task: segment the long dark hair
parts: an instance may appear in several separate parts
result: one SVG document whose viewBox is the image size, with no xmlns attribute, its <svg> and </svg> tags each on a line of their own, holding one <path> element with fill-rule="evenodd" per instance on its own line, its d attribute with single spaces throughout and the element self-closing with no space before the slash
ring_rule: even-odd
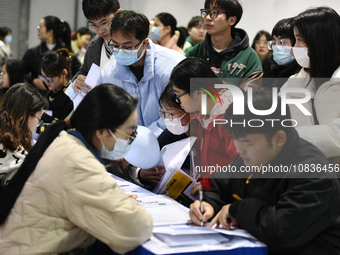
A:
<svg viewBox="0 0 340 255">
<path fill-rule="evenodd" d="M 5 150 L 14 151 L 19 145 L 23 146 L 25 150 L 29 151 L 32 147 L 32 134 L 28 126 L 28 121 L 30 116 L 35 116 L 35 114 L 44 108 L 47 108 L 47 101 L 39 92 L 36 88 L 28 84 L 22 83 L 18 83 L 9 88 L 7 92 L 1 97 L 0 104 L 0 138 Z"/>
<path fill-rule="evenodd" d="M 124 123 L 136 108 L 137 104 L 137 99 L 132 97 L 123 89 L 112 84 L 103 84 L 96 87 L 89 92 L 81 102 L 70 119 L 71 126 L 81 133 L 81 134 L 90 145 L 92 145 L 91 137 L 96 130 L 105 129 L 110 129 L 114 132 L 117 128 Z M 52 125 L 43 132 L 36 144 L 29 153 L 16 174 L 9 184 L 0 192 L 0 202 L 1 206 L 0 215 L 0 225 L 4 224 L 8 216 L 27 180 L 34 170 L 43 154 L 60 132 L 68 129 L 66 122 L 62 121 Z"/>
<path fill-rule="evenodd" d="M 57 44 L 64 48 L 66 48 L 70 51 L 72 52 L 71 43 L 71 30 L 69 25 L 68 22 L 62 20 L 55 16 L 45 16 L 43 19 L 45 23 L 46 29 L 47 31 L 52 30 L 53 30 L 54 38 Z"/>
<path fill-rule="evenodd" d="M 309 9 L 296 16 L 294 20 L 294 25 L 298 30 L 301 37 L 309 49 L 310 64 L 309 73 L 311 78 L 330 78 L 334 72 L 340 65 L 340 17 L 338 13 L 331 8 L 327 7 L 319 7 L 317 8 Z"/>
</svg>

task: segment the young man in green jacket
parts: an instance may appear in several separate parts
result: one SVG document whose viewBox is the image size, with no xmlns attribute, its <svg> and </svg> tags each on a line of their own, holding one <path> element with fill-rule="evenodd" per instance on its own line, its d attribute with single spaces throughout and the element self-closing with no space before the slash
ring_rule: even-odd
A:
<svg viewBox="0 0 340 255">
<path fill-rule="evenodd" d="M 249 39 L 247 34 L 244 30 L 235 28 L 236 24 L 240 21 L 243 10 L 241 4 L 236 0 L 206 0 L 205 2 L 204 9 L 201 9 L 201 13 L 207 30 L 207 34 L 205 40 L 191 49 L 186 55 L 188 57 L 198 57 L 206 60 L 209 64 L 212 70 L 221 78 L 257 78 L 262 76 L 262 67 L 261 62 L 255 51 L 249 46 Z"/>
</svg>

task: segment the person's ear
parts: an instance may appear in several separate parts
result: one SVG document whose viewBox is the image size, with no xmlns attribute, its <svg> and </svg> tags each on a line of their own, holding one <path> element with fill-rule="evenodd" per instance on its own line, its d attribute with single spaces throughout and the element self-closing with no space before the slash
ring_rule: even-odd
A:
<svg viewBox="0 0 340 255">
<path fill-rule="evenodd" d="M 142 46 L 146 46 L 149 42 L 149 38 L 145 38 L 142 44 L 144 45 Z"/>
<path fill-rule="evenodd" d="M 116 14 L 123 11 L 120 7 L 116 12 L 115 14 Z"/>
<path fill-rule="evenodd" d="M 285 144 L 287 141 L 287 137 L 286 133 L 282 130 L 278 130 L 275 134 L 272 139 L 272 142 L 278 146 L 278 147 L 282 148 Z"/>
<path fill-rule="evenodd" d="M 95 137 L 100 140 L 101 140 L 106 137 L 110 135 L 110 134 L 107 129 L 98 129 L 100 130 L 96 130 L 95 133 Z"/>
<path fill-rule="evenodd" d="M 64 68 L 61 73 L 61 75 L 67 77 L 68 73 L 68 70 L 65 68 Z"/>
<path fill-rule="evenodd" d="M 227 19 L 227 20 L 230 26 L 232 26 L 236 23 L 237 17 L 236 16 L 232 16 Z"/>
<path fill-rule="evenodd" d="M 165 33 L 166 32 L 171 32 L 171 28 L 168 24 L 168 26 L 164 26 Z"/>
</svg>

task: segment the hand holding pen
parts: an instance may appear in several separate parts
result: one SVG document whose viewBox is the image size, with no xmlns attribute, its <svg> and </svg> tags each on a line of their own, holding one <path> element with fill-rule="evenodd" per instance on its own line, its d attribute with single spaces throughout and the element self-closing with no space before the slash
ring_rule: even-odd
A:
<svg viewBox="0 0 340 255">
<path fill-rule="evenodd" d="M 209 219 L 214 215 L 214 210 L 212 206 L 208 203 L 203 201 L 197 200 L 195 202 L 190 205 L 190 212 L 189 210 L 190 219 L 194 224 L 200 226 L 204 226 Z"/>
</svg>

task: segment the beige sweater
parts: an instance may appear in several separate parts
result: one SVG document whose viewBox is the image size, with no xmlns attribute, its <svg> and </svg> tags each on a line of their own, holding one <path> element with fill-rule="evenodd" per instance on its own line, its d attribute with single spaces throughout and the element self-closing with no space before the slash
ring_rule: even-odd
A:
<svg viewBox="0 0 340 255">
<path fill-rule="evenodd" d="M 107 244 L 115 251 L 119 253 L 124 253 L 135 248 L 144 242 L 151 236 L 153 224 L 151 215 L 139 205 L 135 205 L 132 201 L 120 188 L 114 179 L 107 174 L 105 168 L 85 146 L 79 139 L 63 131 L 48 148 L 33 173 L 27 181 L 6 222 L 0 229 L 0 254 L 4 255 L 27 254 L 52 254 L 66 252 L 78 248 L 83 248 L 92 244 L 96 238 Z"/>
</svg>

